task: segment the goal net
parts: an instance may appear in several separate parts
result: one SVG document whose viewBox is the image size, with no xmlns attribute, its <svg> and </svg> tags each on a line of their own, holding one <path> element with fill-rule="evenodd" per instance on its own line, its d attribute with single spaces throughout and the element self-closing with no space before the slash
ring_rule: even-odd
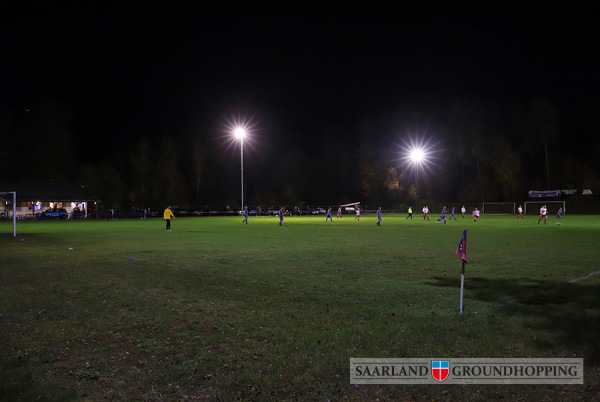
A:
<svg viewBox="0 0 600 402">
<path fill-rule="evenodd" d="M 508 215 L 511 214 L 515 214 L 516 209 L 515 208 L 516 202 L 483 202 L 482 207 L 481 214 L 504 214 Z"/>
<path fill-rule="evenodd" d="M 16 237 L 16 192 L 0 192 L 0 201 L 2 209 L 3 218 L 7 218 L 11 217 L 12 221 L 13 237 Z"/>
<path fill-rule="evenodd" d="M 529 201 L 524 203 L 524 214 L 538 215 L 539 211 L 542 206 L 546 205 L 548 210 L 548 216 L 552 216 L 557 214 L 559 208 L 563 208 L 563 214 L 566 213 L 566 201 Z"/>
</svg>

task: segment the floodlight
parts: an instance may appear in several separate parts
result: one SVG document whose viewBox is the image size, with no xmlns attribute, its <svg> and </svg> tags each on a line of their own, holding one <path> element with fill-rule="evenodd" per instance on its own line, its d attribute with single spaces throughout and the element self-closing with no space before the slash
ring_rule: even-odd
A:
<svg viewBox="0 0 600 402">
<path fill-rule="evenodd" d="M 246 135 L 246 131 L 245 128 L 241 127 L 239 127 L 234 130 L 234 134 L 238 139 L 243 140 Z"/>
<path fill-rule="evenodd" d="M 255 125 L 252 121 L 252 117 L 245 117 L 240 116 L 227 119 L 224 125 L 226 135 L 230 140 L 230 144 L 237 144 L 239 140 L 240 152 L 240 171 L 241 203 L 240 209 L 243 210 L 245 205 L 244 200 L 244 149 L 245 143 L 252 144 L 254 138 Z"/>
<path fill-rule="evenodd" d="M 421 162 L 425 159 L 425 153 L 422 149 L 418 148 L 415 148 L 410 151 L 409 157 L 412 162 L 417 164 Z"/>
</svg>

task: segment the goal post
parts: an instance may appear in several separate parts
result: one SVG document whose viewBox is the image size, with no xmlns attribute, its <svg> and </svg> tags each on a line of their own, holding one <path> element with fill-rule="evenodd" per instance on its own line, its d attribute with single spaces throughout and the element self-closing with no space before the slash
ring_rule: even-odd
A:
<svg viewBox="0 0 600 402">
<path fill-rule="evenodd" d="M 514 215 L 516 211 L 515 207 L 517 202 L 483 202 L 482 207 L 481 214 L 503 214 L 507 215 L 511 214 Z"/>
<path fill-rule="evenodd" d="M 563 208 L 563 214 L 567 213 L 566 212 L 566 201 L 525 201 L 524 204 L 524 214 L 527 215 L 528 213 L 535 214 L 539 214 L 539 209 L 544 205 L 548 206 L 548 215 L 556 214 L 559 208 Z M 549 206 L 552 205 L 556 207 L 552 210 Z"/>
<path fill-rule="evenodd" d="M 0 192 L 0 199 L 6 202 L 6 204 L 11 203 L 12 203 L 12 219 L 13 233 L 13 237 L 16 237 L 16 220 L 17 216 L 16 211 L 16 194 L 18 194 L 15 191 L 11 192 Z M 5 208 L 5 211 L 8 211 L 8 208 Z"/>
</svg>

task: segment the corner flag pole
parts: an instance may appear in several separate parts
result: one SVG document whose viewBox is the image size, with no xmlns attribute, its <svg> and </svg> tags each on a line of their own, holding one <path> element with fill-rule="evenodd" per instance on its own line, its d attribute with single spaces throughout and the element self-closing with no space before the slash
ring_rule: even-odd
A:
<svg viewBox="0 0 600 402">
<path fill-rule="evenodd" d="M 461 258 L 462 264 L 461 278 L 460 291 L 460 305 L 459 310 L 461 315 L 463 312 L 463 302 L 464 288 L 465 266 L 468 260 L 467 251 L 467 229 L 464 229 L 461 239 L 458 245 L 456 250 L 456 254 Z"/>
<path fill-rule="evenodd" d="M 465 267 L 466 263 L 463 259 L 462 261 L 462 270 L 461 275 L 460 294 L 460 314 L 464 313 L 463 312 L 463 301 L 464 287 Z"/>
</svg>

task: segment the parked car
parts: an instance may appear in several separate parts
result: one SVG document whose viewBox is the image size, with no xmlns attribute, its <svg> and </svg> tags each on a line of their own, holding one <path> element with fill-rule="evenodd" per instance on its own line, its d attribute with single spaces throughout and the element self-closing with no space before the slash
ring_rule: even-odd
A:
<svg viewBox="0 0 600 402">
<path fill-rule="evenodd" d="M 42 212 L 37 213 L 36 216 L 39 219 L 67 219 L 69 215 L 65 208 L 58 208 L 54 209 L 52 208 L 46 210 Z"/>
<path fill-rule="evenodd" d="M 183 209 L 177 206 L 171 206 L 171 208 L 170 208 L 172 211 L 174 216 L 179 217 L 188 215 L 188 211 L 187 209 Z"/>
<path fill-rule="evenodd" d="M 326 209 L 322 207 L 313 207 L 309 206 L 308 208 L 307 206 L 307 214 L 314 215 L 326 214 Z"/>
<path fill-rule="evenodd" d="M 216 207 L 209 205 L 193 205 L 184 210 L 180 210 L 179 214 L 187 216 L 196 216 L 211 215 L 215 215 L 218 213 Z"/>
</svg>

